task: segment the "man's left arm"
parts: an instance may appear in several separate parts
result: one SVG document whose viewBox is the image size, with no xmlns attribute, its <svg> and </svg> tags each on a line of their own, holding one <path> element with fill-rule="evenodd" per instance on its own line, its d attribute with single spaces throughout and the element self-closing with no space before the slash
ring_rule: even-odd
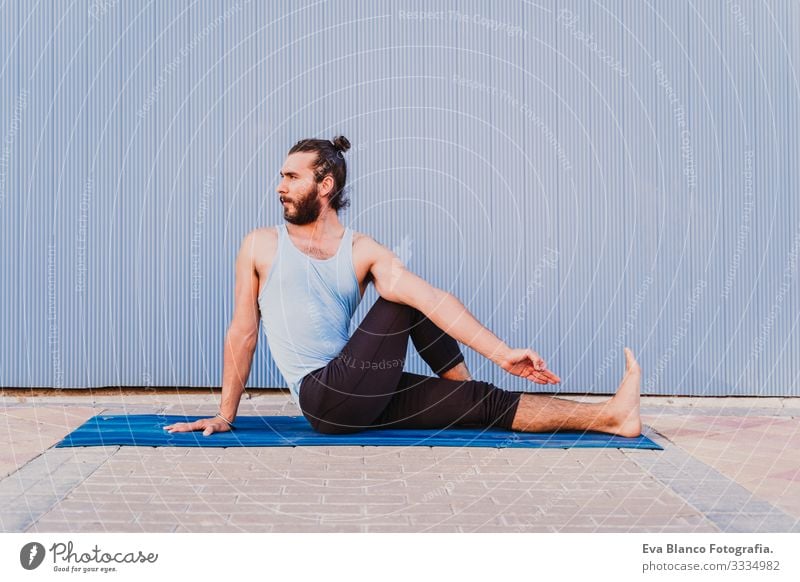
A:
<svg viewBox="0 0 800 582">
<path fill-rule="evenodd" d="M 558 383 L 560 379 L 546 368 L 545 361 L 535 352 L 528 349 L 513 349 L 479 322 L 456 296 L 431 285 L 426 281 L 408 270 L 394 253 L 369 238 L 371 262 L 370 272 L 378 294 L 386 300 L 411 306 L 419 310 L 443 331 L 458 341 L 470 347 L 508 372 L 542 384 Z"/>
</svg>

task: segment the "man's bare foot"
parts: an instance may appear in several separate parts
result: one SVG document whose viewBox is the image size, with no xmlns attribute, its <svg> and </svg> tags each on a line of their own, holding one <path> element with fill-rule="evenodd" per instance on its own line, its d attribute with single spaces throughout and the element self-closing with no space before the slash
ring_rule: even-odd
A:
<svg viewBox="0 0 800 582">
<path fill-rule="evenodd" d="M 608 415 L 603 431 L 625 437 L 636 437 L 641 435 L 640 402 L 641 369 L 631 350 L 627 346 L 624 350 L 626 358 L 626 369 L 625 374 L 614 396 L 603 405 L 604 412 Z"/>
</svg>

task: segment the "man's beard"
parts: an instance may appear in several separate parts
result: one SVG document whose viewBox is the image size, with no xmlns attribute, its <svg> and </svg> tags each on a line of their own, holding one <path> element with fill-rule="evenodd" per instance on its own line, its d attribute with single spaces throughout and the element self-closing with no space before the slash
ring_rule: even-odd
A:
<svg viewBox="0 0 800 582">
<path fill-rule="evenodd" d="M 284 208 L 284 219 L 288 222 L 295 225 L 304 225 L 315 222 L 320 215 L 322 208 L 322 203 L 319 198 L 318 193 L 318 185 L 315 185 L 313 190 L 305 196 L 291 205 Z M 293 206 L 293 213 L 289 213 Z"/>
</svg>

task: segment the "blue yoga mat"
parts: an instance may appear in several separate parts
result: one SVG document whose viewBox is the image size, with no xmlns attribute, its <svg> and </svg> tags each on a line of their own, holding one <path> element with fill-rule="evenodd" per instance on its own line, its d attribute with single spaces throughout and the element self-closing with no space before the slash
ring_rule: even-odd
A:
<svg viewBox="0 0 800 582">
<path fill-rule="evenodd" d="M 499 429 L 472 428 L 422 429 L 371 429 L 348 435 L 326 435 L 315 432 L 303 416 L 243 416 L 236 419 L 236 430 L 205 436 L 201 432 L 169 433 L 162 427 L 178 422 L 190 422 L 205 417 L 156 415 L 100 415 L 92 418 L 58 443 L 57 448 L 114 445 L 190 447 L 240 447 L 357 445 L 376 446 L 425 446 L 519 448 L 625 448 L 662 450 L 660 446 L 646 437 L 627 438 L 592 432 L 562 431 L 551 433 L 522 433 Z"/>
</svg>

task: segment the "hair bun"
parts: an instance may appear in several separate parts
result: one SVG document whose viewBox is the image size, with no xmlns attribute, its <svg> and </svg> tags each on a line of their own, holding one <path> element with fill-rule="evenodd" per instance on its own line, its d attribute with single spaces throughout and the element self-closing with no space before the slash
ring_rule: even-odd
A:
<svg viewBox="0 0 800 582">
<path fill-rule="evenodd" d="M 333 138 L 332 143 L 339 151 L 344 152 L 348 151 L 350 149 L 351 145 L 349 141 L 346 137 L 340 135 Z"/>
</svg>

